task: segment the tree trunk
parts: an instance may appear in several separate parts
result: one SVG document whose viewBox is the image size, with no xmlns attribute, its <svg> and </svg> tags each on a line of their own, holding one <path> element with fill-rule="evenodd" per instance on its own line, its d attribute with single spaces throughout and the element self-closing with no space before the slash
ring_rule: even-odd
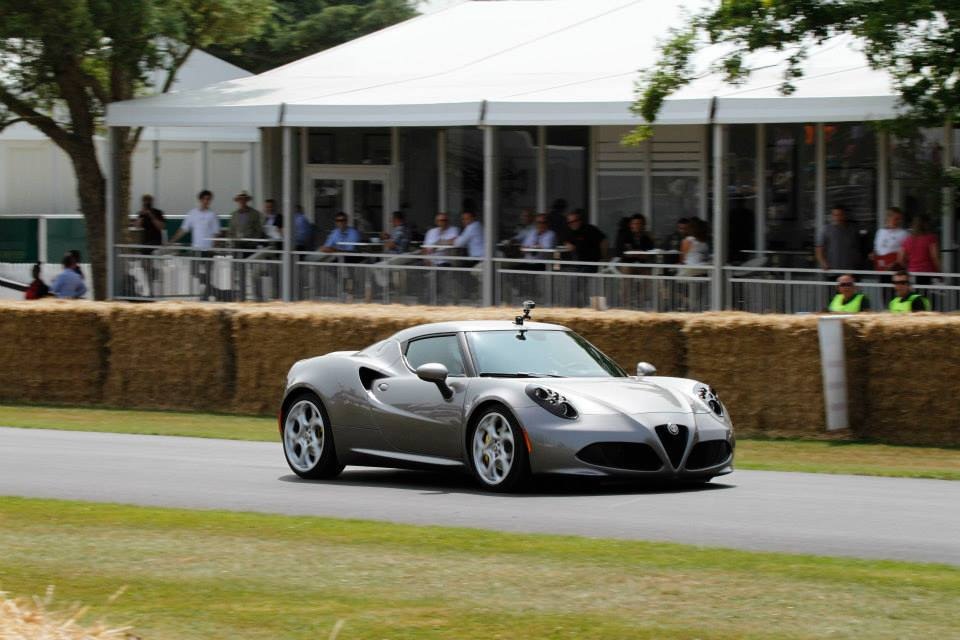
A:
<svg viewBox="0 0 960 640">
<path fill-rule="evenodd" d="M 95 299 L 104 300 L 107 292 L 106 265 L 106 181 L 100 166 L 91 140 L 89 145 L 82 143 L 81 148 L 70 154 L 75 169 L 80 207 L 85 220 L 87 243 L 92 274 L 92 287 Z"/>
</svg>

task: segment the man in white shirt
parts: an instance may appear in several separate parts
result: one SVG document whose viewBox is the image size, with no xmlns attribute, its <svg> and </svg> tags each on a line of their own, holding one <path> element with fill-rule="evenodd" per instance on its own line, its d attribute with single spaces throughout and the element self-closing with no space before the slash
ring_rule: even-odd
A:
<svg viewBox="0 0 960 640">
<path fill-rule="evenodd" d="M 429 248 L 429 246 L 444 245 L 452 245 L 453 241 L 458 237 L 460 230 L 456 227 L 449 226 L 449 217 L 447 213 L 441 212 L 436 215 L 435 220 L 436 226 L 428 230 L 425 236 L 423 244 L 428 246 L 423 249 L 423 253 L 441 255 L 447 253 L 447 250 Z M 450 266 L 450 261 L 435 260 L 430 262 L 438 266 Z"/>
<path fill-rule="evenodd" d="M 210 207 L 213 197 L 212 191 L 204 190 L 198 194 L 198 206 L 187 213 L 186 217 L 180 227 L 171 239 L 171 243 L 175 243 L 188 232 L 191 234 L 191 246 L 199 256 L 213 249 L 213 239 L 221 234 L 220 223 L 218 216 Z M 202 300 L 208 300 L 213 292 L 211 274 L 212 264 L 210 260 L 195 260 L 191 260 L 191 273 L 198 278 L 203 289 Z"/>
<path fill-rule="evenodd" d="M 220 235 L 220 224 L 218 216 L 210 207 L 214 195 L 208 190 L 203 190 L 198 195 L 198 206 L 187 213 L 183 222 L 170 241 L 174 244 L 187 233 L 191 233 L 191 248 L 199 250 L 208 250 L 212 249 L 214 238 Z"/>
<path fill-rule="evenodd" d="M 453 242 L 454 246 L 458 248 L 465 248 L 468 256 L 478 258 L 484 257 L 484 241 L 482 224 L 477 219 L 476 214 L 470 211 L 463 211 L 461 218 L 463 226 L 463 231 Z"/>
<path fill-rule="evenodd" d="M 537 214 L 534 227 L 527 234 L 522 242 L 522 248 L 527 249 L 535 248 L 538 249 L 552 249 L 556 247 L 556 235 L 554 231 L 549 228 L 548 219 L 545 214 Z M 526 252 L 525 257 L 529 260 L 535 260 L 539 259 L 550 258 L 552 254 L 536 253 Z"/>
<path fill-rule="evenodd" d="M 903 212 L 897 207 L 892 207 L 887 210 L 886 224 L 884 228 L 878 229 L 875 235 L 873 252 L 870 256 L 874 264 L 875 270 L 888 271 L 894 268 L 899 252 L 904 242 L 909 235 L 909 231 L 903 228 Z"/>
</svg>

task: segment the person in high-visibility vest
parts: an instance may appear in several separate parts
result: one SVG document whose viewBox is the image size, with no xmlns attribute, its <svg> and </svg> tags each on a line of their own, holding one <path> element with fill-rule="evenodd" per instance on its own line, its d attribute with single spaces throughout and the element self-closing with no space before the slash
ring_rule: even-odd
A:
<svg viewBox="0 0 960 640">
<path fill-rule="evenodd" d="M 861 292 L 857 291 L 855 279 L 852 275 L 846 274 L 841 276 L 837 280 L 837 292 L 832 299 L 828 307 L 828 311 L 838 313 L 857 313 L 870 310 L 870 303 L 866 295 Z"/>
<path fill-rule="evenodd" d="M 928 311 L 932 311 L 932 306 L 930 300 L 924 296 L 913 291 L 911 287 L 910 277 L 906 271 L 902 270 L 896 272 L 892 279 L 896 296 L 889 302 L 889 311 L 895 313 L 904 313 Z"/>
</svg>

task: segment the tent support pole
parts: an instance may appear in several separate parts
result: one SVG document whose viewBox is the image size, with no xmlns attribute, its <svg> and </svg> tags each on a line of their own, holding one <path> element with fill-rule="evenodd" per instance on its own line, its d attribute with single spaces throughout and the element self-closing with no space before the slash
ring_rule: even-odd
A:
<svg viewBox="0 0 960 640">
<path fill-rule="evenodd" d="M 955 241 L 955 215 L 954 208 L 955 188 L 949 184 L 943 188 L 942 195 L 941 230 L 941 249 L 954 249 Z M 944 171 L 953 166 L 954 130 L 952 120 L 947 119 L 944 125 L 943 134 L 944 149 L 941 155 Z M 955 254 L 952 250 L 944 253 L 941 268 L 943 272 L 953 273 L 955 266 Z"/>
<path fill-rule="evenodd" d="M 711 309 L 718 312 L 724 308 L 724 275 L 723 268 L 726 256 L 726 237 L 727 231 L 726 208 L 725 169 L 726 141 L 727 125 L 719 124 L 713 124 L 713 209 L 712 213 L 713 241 L 713 269 L 711 287 Z"/>
<path fill-rule="evenodd" d="M 497 179 L 495 149 L 495 127 L 487 125 L 483 129 L 484 167 L 483 211 L 484 253 L 481 282 L 482 290 L 482 306 L 492 306 L 494 302 L 494 288 L 493 255 L 496 235 L 495 204 L 495 187 Z"/>
<path fill-rule="evenodd" d="M 282 298 L 283 302 L 290 302 L 293 298 L 292 286 L 293 264 L 292 252 L 293 248 L 294 211 L 293 184 L 293 129 L 289 127 L 282 127 L 282 196 L 284 225 L 282 229 L 283 241 L 283 248 L 281 268 Z"/>
<path fill-rule="evenodd" d="M 118 191 L 118 164 L 120 139 L 115 127 L 109 127 L 107 136 L 106 197 L 105 244 L 106 290 L 103 295 L 107 299 L 113 299 L 115 295 L 115 261 L 116 225 L 120 204 L 117 197 Z"/>
</svg>

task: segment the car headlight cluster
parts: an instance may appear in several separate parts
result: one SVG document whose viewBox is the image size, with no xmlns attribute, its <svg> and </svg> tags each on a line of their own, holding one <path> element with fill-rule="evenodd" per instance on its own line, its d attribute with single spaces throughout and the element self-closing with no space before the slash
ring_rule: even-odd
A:
<svg viewBox="0 0 960 640">
<path fill-rule="evenodd" d="M 707 408 L 718 417 L 723 417 L 725 412 L 723 405 L 719 399 L 718 395 L 713 388 L 699 382 L 693 389 L 694 394 L 703 404 Z"/>
<path fill-rule="evenodd" d="M 538 385 L 529 385 L 526 390 L 527 395 L 539 405 L 556 416 L 568 419 L 574 419 L 578 417 L 578 412 L 566 398 L 555 391 Z"/>
</svg>

